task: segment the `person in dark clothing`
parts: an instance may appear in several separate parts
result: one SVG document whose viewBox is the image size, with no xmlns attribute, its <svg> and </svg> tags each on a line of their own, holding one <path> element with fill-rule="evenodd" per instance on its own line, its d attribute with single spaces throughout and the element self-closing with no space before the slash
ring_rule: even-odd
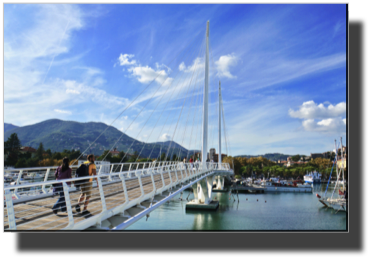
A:
<svg viewBox="0 0 380 274">
<path fill-rule="evenodd" d="M 59 195 L 60 196 L 57 201 L 52 208 L 53 212 L 57 215 L 59 211 L 63 212 L 67 212 L 66 203 L 64 195 L 63 187 L 62 183 L 58 183 L 54 185 L 53 191 L 53 195 Z M 55 173 L 55 176 L 56 180 L 59 180 L 72 178 L 72 171 L 70 167 L 69 166 L 69 160 L 66 156 L 65 158 L 64 156 L 62 165 L 58 167 Z M 71 184 L 71 181 L 66 183 Z"/>
</svg>

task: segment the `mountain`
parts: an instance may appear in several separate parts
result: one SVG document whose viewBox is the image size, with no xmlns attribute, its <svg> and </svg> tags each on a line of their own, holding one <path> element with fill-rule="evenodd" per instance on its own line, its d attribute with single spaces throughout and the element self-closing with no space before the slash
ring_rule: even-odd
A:
<svg viewBox="0 0 380 274">
<path fill-rule="evenodd" d="M 42 142 L 45 150 L 50 148 L 53 152 L 57 151 L 61 152 L 65 149 L 72 150 L 80 150 L 82 153 L 107 127 L 105 123 L 93 122 L 81 123 L 73 121 L 64 121 L 57 119 L 51 119 L 36 124 L 14 128 L 5 132 L 4 137 L 5 141 L 13 133 L 17 133 L 22 145 L 37 148 Z M 117 150 L 126 152 L 129 148 L 129 153 L 138 152 L 144 147 L 140 157 L 149 157 L 155 158 L 159 155 L 161 146 L 154 143 L 144 143 L 134 139 L 123 133 L 114 127 L 110 126 L 101 137 L 100 136 L 86 153 L 92 153 L 96 155 L 101 155 L 104 150 L 110 150 L 120 137 L 120 141 L 116 145 Z M 168 146 L 168 142 L 164 142 L 162 152 L 166 152 Z M 177 148 L 181 146 L 174 142 L 171 146 Z M 187 151 L 184 147 L 181 154 L 186 155 Z M 174 153 L 178 154 L 176 150 Z"/>
<path fill-rule="evenodd" d="M 4 123 L 4 132 L 8 131 L 14 128 L 15 128 L 19 127 L 12 124 Z"/>
<path fill-rule="evenodd" d="M 287 157 L 290 157 L 294 155 L 290 155 L 278 153 L 268 153 L 268 154 L 252 156 L 253 155 L 244 155 L 234 156 L 237 157 L 249 158 L 256 157 L 254 158 L 259 157 L 261 156 L 271 161 L 286 160 L 287 160 Z"/>
</svg>

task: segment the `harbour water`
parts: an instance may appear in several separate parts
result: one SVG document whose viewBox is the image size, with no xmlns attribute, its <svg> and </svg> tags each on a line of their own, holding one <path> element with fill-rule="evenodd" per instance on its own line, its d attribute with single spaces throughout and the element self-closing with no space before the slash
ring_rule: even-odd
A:
<svg viewBox="0 0 380 274">
<path fill-rule="evenodd" d="M 185 200 L 181 201 L 179 195 L 174 199 L 160 207 L 151 213 L 148 219 L 144 218 L 127 228 L 127 230 L 329 230 L 346 231 L 346 212 L 336 212 L 331 209 L 323 207 L 316 197 L 316 193 L 322 195 L 326 188 L 326 184 L 314 186 L 313 193 L 277 193 L 255 194 L 239 194 L 239 203 L 235 194 L 223 193 L 213 193 L 213 198 L 219 201 L 219 208 L 215 211 L 186 211 L 186 199 L 189 192 L 184 192 L 183 197 Z M 331 195 L 333 188 L 330 184 L 327 195 Z M 194 198 L 191 193 L 189 199 Z"/>
</svg>

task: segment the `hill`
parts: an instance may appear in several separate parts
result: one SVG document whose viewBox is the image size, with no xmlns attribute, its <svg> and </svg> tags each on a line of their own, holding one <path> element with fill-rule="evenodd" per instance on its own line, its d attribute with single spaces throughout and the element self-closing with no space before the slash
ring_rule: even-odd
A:
<svg viewBox="0 0 380 274">
<path fill-rule="evenodd" d="M 14 128 L 15 128 L 19 127 L 12 124 L 4 123 L 4 132 L 8 131 Z"/>
<path fill-rule="evenodd" d="M 286 160 L 287 160 L 287 157 L 290 157 L 294 155 L 290 155 L 278 153 L 268 153 L 268 154 L 252 156 L 254 155 L 240 155 L 235 157 L 251 158 L 254 157 L 259 157 L 261 156 L 271 161 Z"/>
<path fill-rule="evenodd" d="M 45 150 L 50 148 L 53 152 L 57 151 L 61 152 L 65 149 L 72 150 L 80 150 L 82 153 L 108 126 L 103 123 L 93 122 L 81 123 L 73 121 L 64 121 L 57 119 L 51 119 L 36 124 L 14 128 L 5 132 L 4 137 L 5 142 L 12 133 L 17 133 L 22 145 L 37 148 L 41 142 L 43 143 Z M 144 147 L 140 157 L 148 157 L 151 153 L 151 158 L 155 158 L 159 155 L 161 146 L 154 143 L 148 143 L 144 145 L 144 143 L 134 139 L 123 133 L 111 125 L 107 130 L 92 146 L 86 153 L 92 153 L 96 155 L 101 155 L 104 150 L 109 150 L 118 139 L 122 136 L 116 146 L 118 151 L 129 151 L 131 154 L 135 151 L 139 152 Z M 187 150 L 182 148 L 182 155 L 187 155 Z M 181 146 L 173 142 L 172 146 L 177 148 Z M 163 147 L 167 148 L 169 142 L 164 142 Z"/>
</svg>

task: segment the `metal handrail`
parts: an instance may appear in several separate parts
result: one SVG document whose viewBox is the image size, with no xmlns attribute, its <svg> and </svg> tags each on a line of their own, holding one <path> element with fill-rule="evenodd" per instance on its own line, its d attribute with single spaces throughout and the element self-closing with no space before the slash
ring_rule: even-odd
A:
<svg viewBox="0 0 380 274">
<path fill-rule="evenodd" d="M 77 178 L 45 181 L 34 183 L 29 183 L 5 187 L 4 190 L 8 221 L 3 223 L 8 225 L 11 230 L 17 229 L 16 224 L 16 214 L 14 210 L 14 202 L 11 195 L 17 195 L 17 190 L 35 188 L 41 187 L 42 190 L 46 185 L 60 183 L 62 184 L 63 189 L 62 193 L 65 200 L 68 214 L 68 226 L 64 229 L 84 229 L 92 225 L 95 225 L 102 221 L 131 207 L 145 200 L 150 199 L 157 193 L 161 193 L 166 190 L 170 189 L 180 183 L 189 180 L 193 180 L 204 174 L 218 170 L 231 171 L 229 164 L 222 164 L 219 168 L 218 164 L 212 163 L 207 163 L 205 169 L 201 164 L 197 169 L 189 163 L 173 162 L 167 162 L 157 167 L 147 168 L 143 164 L 142 169 L 137 170 L 95 175 Z M 74 182 L 80 180 L 86 180 L 93 179 L 92 183 L 96 183 L 94 179 L 98 179 L 99 193 L 102 203 L 102 208 L 100 213 L 88 219 L 80 221 L 79 223 L 74 223 L 73 214 L 71 203 L 70 194 L 74 191 L 69 189 L 67 182 Z M 106 204 L 107 199 L 106 194 L 114 193 L 109 191 L 116 188 L 111 186 L 113 183 L 121 181 L 125 198 L 125 202 L 121 205 L 109 208 Z M 138 177 L 140 192 L 140 197 L 129 200 L 126 185 L 126 180 Z M 162 180 L 162 187 L 157 189 L 154 182 L 153 176 L 161 174 L 161 179 L 163 173 L 169 173 L 170 183 L 166 183 Z M 151 177 L 154 191 L 144 193 L 144 186 L 141 181 L 142 176 Z M 41 198 L 56 199 L 51 195 L 45 193 L 36 195 L 26 196 L 26 199 L 21 199 L 18 203 Z M 28 217 L 36 216 L 41 213 L 35 213 L 30 209 L 23 210 L 21 206 L 21 212 L 25 214 L 29 210 L 33 214 Z M 45 204 L 43 214 L 50 213 L 49 204 Z M 120 179 L 107 181 L 106 183 L 105 178 L 111 178 L 116 176 Z M 181 179 L 178 180 L 179 170 L 181 173 Z M 174 172 L 176 176 L 172 177 L 170 172 Z M 38 227 L 44 226 L 44 222 L 41 223 Z M 108 186 L 105 193 L 103 187 Z M 36 221 L 28 221 L 28 224 Z M 48 224 L 56 221 L 48 221 Z M 183 174 L 188 174 L 184 178 Z M 54 227 L 61 226 L 59 224 Z"/>
</svg>

